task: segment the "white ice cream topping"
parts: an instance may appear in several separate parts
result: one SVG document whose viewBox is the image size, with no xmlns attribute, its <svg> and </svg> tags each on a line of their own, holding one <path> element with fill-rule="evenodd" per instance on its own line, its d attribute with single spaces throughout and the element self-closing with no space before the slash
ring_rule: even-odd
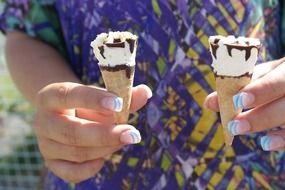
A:
<svg viewBox="0 0 285 190">
<path fill-rule="evenodd" d="M 135 61 L 137 45 L 137 36 L 129 32 L 121 32 L 117 31 L 117 32 L 102 33 L 98 35 L 97 36 L 95 40 L 91 42 L 91 46 L 93 47 L 93 51 L 95 55 L 95 56 L 99 62 L 98 64 L 101 66 L 107 66 L 114 67 L 118 65 L 122 65 L 133 66 L 135 65 Z M 131 50 L 130 43 L 127 41 L 130 40 L 134 41 L 134 45 L 132 53 Z M 109 47 L 116 44 L 117 43 L 124 44 L 123 47 Z M 114 42 L 114 40 L 118 40 L 121 42 Z M 103 49 L 103 51 L 100 51 L 100 48 Z"/>
<path fill-rule="evenodd" d="M 210 49 L 213 61 L 212 66 L 216 74 L 222 76 L 232 76 L 236 77 L 241 76 L 245 74 L 252 74 L 254 69 L 255 64 L 257 60 L 258 53 L 258 49 L 261 44 L 259 40 L 255 38 L 251 38 L 241 37 L 236 38 L 233 36 L 223 37 L 225 36 L 210 36 L 209 41 L 211 47 Z"/>
</svg>

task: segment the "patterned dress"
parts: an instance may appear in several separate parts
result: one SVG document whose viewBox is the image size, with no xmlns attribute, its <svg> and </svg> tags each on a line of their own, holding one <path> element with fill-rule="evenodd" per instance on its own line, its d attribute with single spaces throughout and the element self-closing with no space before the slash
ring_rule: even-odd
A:
<svg viewBox="0 0 285 190">
<path fill-rule="evenodd" d="M 52 190 L 64 190 L 68 189 L 85 190 L 114 190 L 137 189 L 141 190 L 210 189 L 285 189 L 285 154 L 281 152 L 265 152 L 260 149 L 259 138 L 264 134 L 245 135 L 236 137 L 232 147 L 225 148 L 220 120 L 217 114 L 203 108 L 203 101 L 208 94 L 215 90 L 214 76 L 210 68 L 211 60 L 207 39 L 211 35 L 242 35 L 261 38 L 263 47 L 260 52 L 259 63 L 268 60 L 279 58 L 282 54 L 282 17 L 283 3 L 276 0 L 139 0 L 6 0 L 6 5 L 1 16 L 1 29 L 4 33 L 9 31 L 20 30 L 53 46 L 67 59 L 77 76 L 86 84 L 102 84 L 100 73 L 89 43 L 101 32 L 123 30 L 131 31 L 139 36 L 139 46 L 137 54 L 135 85 L 143 83 L 149 85 L 153 92 L 153 97 L 143 109 L 131 116 L 130 122 L 140 130 L 143 140 L 140 144 L 127 146 L 115 154 L 111 158 L 97 175 L 90 179 L 73 186 L 68 184 L 50 172 L 45 183 L 45 189 Z"/>
</svg>

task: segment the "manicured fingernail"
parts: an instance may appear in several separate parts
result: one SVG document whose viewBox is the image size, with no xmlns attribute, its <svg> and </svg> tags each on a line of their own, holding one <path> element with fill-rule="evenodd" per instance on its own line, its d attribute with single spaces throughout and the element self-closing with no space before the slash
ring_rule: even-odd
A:
<svg viewBox="0 0 285 190">
<path fill-rule="evenodd" d="M 281 148 L 285 146 L 285 142 L 283 138 L 279 136 L 263 136 L 261 139 L 261 144 L 262 148 L 264 151 L 275 150 L 279 148 Z"/>
<path fill-rule="evenodd" d="M 253 103 L 255 98 L 253 94 L 248 93 L 244 92 L 240 92 L 242 93 L 239 93 L 234 96 L 233 95 L 233 100 L 235 108 L 236 109 L 241 109 L 248 108 L 249 105 Z"/>
<path fill-rule="evenodd" d="M 123 103 L 123 99 L 119 97 L 107 97 L 103 98 L 101 102 L 103 107 L 112 111 L 118 112 L 122 111 Z"/>
<path fill-rule="evenodd" d="M 228 126 L 228 130 L 233 136 L 243 134 L 250 131 L 251 128 L 248 122 L 244 120 L 233 120 L 229 122 L 227 128 Z"/>
<path fill-rule="evenodd" d="M 122 133 L 120 137 L 121 142 L 127 144 L 135 144 L 140 142 L 141 140 L 140 132 L 138 130 L 134 129 L 130 130 L 128 130 Z"/>
</svg>

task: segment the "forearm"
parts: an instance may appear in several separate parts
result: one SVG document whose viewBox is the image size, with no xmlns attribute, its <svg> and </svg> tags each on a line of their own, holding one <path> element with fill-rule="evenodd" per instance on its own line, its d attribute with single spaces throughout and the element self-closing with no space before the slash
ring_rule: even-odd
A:
<svg viewBox="0 0 285 190">
<path fill-rule="evenodd" d="M 45 86 L 52 83 L 59 82 L 79 82 L 79 81 L 71 70 L 68 65 L 64 59 L 56 50 L 49 46 L 22 33 L 19 32 L 7 33 L 7 39 L 5 51 L 6 55 L 7 64 L 13 80 L 18 88 L 25 98 L 35 105 L 36 96 L 38 91 Z"/>
</svg>

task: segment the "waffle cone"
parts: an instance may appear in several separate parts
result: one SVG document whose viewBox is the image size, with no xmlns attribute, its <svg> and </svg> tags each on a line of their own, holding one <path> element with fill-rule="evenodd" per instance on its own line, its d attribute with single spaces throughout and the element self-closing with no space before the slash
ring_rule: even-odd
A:
<svg viewBox="0 0 285 190">
<path fill-rule="evenodd" d="M 233 96 L 237 94 L 242 88 L 250 82 L 251 78 L 250 76 L 246 75 L 247 76 L 237 77 L 224 77 L 216 76 L 216 86 L 218 95 L 218 99 L 220 111 L 220 113 L 223 129 L 224 136 L 225 140 L 225 144 L 229 146 L 232 145 L 233 139 L 234 138 L 229 132 L 227 128 L 228 122 L 234 119 L 242 110 L 236 110 L 234 106 L 233 100 Z"/>
<path fill-rule="evenodd" d="M 118 124 L 126 124 L 128 121 L 130 104 L 131 102 L 132 89 L 133 83 L 134 74 L 134 70 L 132 70 L 129 76 L 126 74 L 127 70 L 111 71 L 103 70 L 101 69 L 102 76 L 105 84 L 105 86 L 108 91 L 113 93 L 119 97 L 123 98 L 123 108 L 121 112 L 114 112 L 115 123 Z"/>
</svg>

